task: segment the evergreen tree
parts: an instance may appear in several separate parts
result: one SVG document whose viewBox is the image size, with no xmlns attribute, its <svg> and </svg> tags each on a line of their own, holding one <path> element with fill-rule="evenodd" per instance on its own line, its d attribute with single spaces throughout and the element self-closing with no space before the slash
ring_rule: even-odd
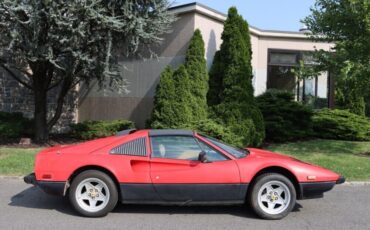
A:
<svg viewBox="0 0 370 230">
<path fill-rule="evenodd" d="M 212 106 L 216 105 L 220 103 L 220 99 L 219 94 L 221 92 L 222 86 L 222 70 L 223 68 L 220 53 L 218 50 L 215 54 L 212 67 L 211 68 L 209 75 L 209 89 L 207 95 L 207 102 L 209 106 Z"/>
<path fill-rule="evenodd" d="M 156 89 L 156 93 L 154 101 L 154 107 L 151 118 L 150 123 L 150 128 L 157 128 L 161 129 L 166 128 L 173 128 L 184 127 L 191 122 L 192 118 L 191 106 L 192 102 L 191 94 L 190 89 L 190 79 L 185 67 L 182 64 L 174 73 L 170 66 L 165 68 L 161 75 L 160 81 Z"/>
<path fill-rule="evenodd" d="M 152 113 L 151 118 L 149 122 L 150 123 L 150 127 L 155 128 L 165 128 L 174 115 L 172 112 L 173 111 L 171 103 L 173 99 L 176 96 L 175 91 L 175 85 L 173 79 L 173 71 L 171 67 L 167 66 L 162 73 L 160 77 L 160 81 L 157 86 L 155 95 L 154 100 L 154 107 Z"/>
<path fill-rule="evenodd" d="M 189 47 L 186 54 L 185 66 L 190 78 L 190 91 L 192 95 L 192 103 L 191 108 L 193 116 L 196 120 L 202 120 L 207 118 L 207 99 L 206 99 L 208 88 L 208 73 L 207 66 L 205 58 L 205 50 L 204 43 L 201 32 L 198 28 L 194 33 L 194 34 L 190 42 Z"/>
<path fill-rule="evenodd" d="M 161 42 L 161 35 L 169 31 L 174 17 L 168 10 L 169 4 L 168 0 L 130 1 L 103 1 L 99 0 L 83 1 L 54 1 L 50 0 L 36 1 L 14 0 L 0 0 L 0 67 L 23 86 L 31 91 L 34 96 L 34 108 L 35 140 L 44 143 L 48 138 L 49 131 L 56 123 L 62 114 L 65 97 L 77 84 L 86 83 L 97 80 L 101 85 L 116 86 L 118 91 L 125 90 L 124 78 L 119 72 L 116 63 L 117 57 L 121 55 L 127 56 L 136 54 L 142 50 L 150 50 L 150 45 Z M 58 89 L 57 105 L 51 112 L 48 106 L 48 93 L 53 89 Z"/>
<path fill-rule="evenodd" d="M 264 127 L 262 115 L 256 104 L 253 94 L 251 56 L 251 46 L 249 34 L 248 24 L 238 13 L 236 7 L 229 8 L 227 21 L 226 19 L 222 36 L 223 42 L 219 53 L 215 59 L 211 73 L 210 86 L 215 86 L 220 88 L 210 90 L 208 97 L 210 105 L 215 104 L 212 109 L 215 117 L 220 119 L 233 130 L 236 134 L 244 136 L 244 145 L 260 145 L 264 138 Z"/>
</svg>

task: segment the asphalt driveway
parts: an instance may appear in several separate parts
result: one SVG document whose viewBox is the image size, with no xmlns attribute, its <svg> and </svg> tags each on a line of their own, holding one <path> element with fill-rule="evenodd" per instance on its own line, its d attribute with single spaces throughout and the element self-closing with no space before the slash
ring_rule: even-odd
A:
<svg viewBox="0 0 370 230">
<path fill-rule="evenodd" d="M 219 206 L 215 207 L 183 207 L 120 205 L 106 217 L 96 219 L 79 217 L 71 208 L 67 198 L 49 196 L 36 188 L 25 184 L 19 179 L 1 178 L 0 183 L 0 229 L 25 229 L 29 230 L 36 229 L 46 229 L 55 230 L 60 229 L 87 230 L 100 229 L 98 230 L 117 229 L 127 230 L 132 229 L 158 229 L 163 230 L 172 229 L 220 229 L 224 230 L 235 229 L 314 229 L 346 229 L 353 229 L 370 230 L 370 185 L 341 185 L 325 195 L 323 199 L 299 201 L 294 211 L 286 219 L 275 221 L 269 221 L 258 219 L 246 206 L 228 207 Z"/>
</svg>

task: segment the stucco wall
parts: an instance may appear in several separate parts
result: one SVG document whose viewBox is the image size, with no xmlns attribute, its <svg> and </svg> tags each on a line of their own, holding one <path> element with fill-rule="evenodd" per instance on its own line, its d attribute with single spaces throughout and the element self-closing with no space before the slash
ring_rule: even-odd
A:
<svg viewBox="0 0 370 230">
<path fill-rule="evenodd" d="M 222 42 L 221 37 L 221 35 L 223 31 L 223 22 L 218 20 L 213 19 L 198 13 L 196 13 L 195 16 L 195 29 L 200 29 L 200 30 L 202 34 L 205 45 L 205 56 L 207 60 L 207 65 L 209 70 L 210 69 L 212 65 L 215 53 L 220 47 Z"/>
</svg>

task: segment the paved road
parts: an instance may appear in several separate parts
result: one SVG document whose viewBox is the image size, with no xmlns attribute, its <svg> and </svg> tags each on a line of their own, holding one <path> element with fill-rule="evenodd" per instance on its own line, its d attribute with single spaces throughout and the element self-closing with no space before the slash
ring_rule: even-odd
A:
<svg viewBox="0 0 370 230">
<path fill-rule="evenodd" d="M 235 229 L 271 229 L 275 230 L 282 229 L 323 229 L 327 230 L 334 229 L 349 229 L 370 230 L 370 185 L 357 186 L 343 185 L 337 187 L 322 199 L 299 201 L 294 211 L 283 220 L 273 221 L 259 220 L 246 206 L 232 207 L 180 207 L 120 205 L 105 218 L 85 218 L 77 216 L 70 206 L 67 199 L 60 197 L 54 197 L 45 194 L 37 188 L 25 184 L 19 179 L 3 179 L 0 182 L 0 229 L 9 230 L 16 229 L 39 230 L 43 229 L 54 230 L 60 229 L 79 230 L 92 230 L 97 229 L 101 230 L 116 229 L 125 230 L 158 229 L 162 230 L 169 229 L 189 229 L 193 230 L 200 229 L 220 229 L 224 230 Z"/>
</svg>

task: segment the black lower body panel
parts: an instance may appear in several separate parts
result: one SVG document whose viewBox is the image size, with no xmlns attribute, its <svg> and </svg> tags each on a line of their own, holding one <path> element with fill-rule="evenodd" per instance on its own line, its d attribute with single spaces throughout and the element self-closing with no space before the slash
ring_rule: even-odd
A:
<svg viewBox="0 0 370 230">
<path fill-rule="evenodd" d="M 323 197 L 323 193 L 329 191 L 335 186 L 336 182 L 311 182 L 309 183 L 301 183 L 299 184 L 300 188 L 300 194 L 299 199 L 304 199 L 321 198 Z"/>
<path fill-rule="evenodd" d="M 40 188 L 45 192 L 52 195 L 62 196 L 64 195 L 65 183 L 65 182 L 44 181 L 37 181 L 34 173 L 32 173 L 24 177 L 24 179 L 25 183 L 30 184 L 32 184 Z"/>
<path fill-rule="evenodd" d="M 246 195 L 248 187 L 248 184 L 153 184 L 120 184 L 122 199 L 123 203 L 159 204 L 173 204 L 177 205 L 194 204 L 200 205 L 213 204 L 241 204 L 245 202 Z"/>
</svg>

